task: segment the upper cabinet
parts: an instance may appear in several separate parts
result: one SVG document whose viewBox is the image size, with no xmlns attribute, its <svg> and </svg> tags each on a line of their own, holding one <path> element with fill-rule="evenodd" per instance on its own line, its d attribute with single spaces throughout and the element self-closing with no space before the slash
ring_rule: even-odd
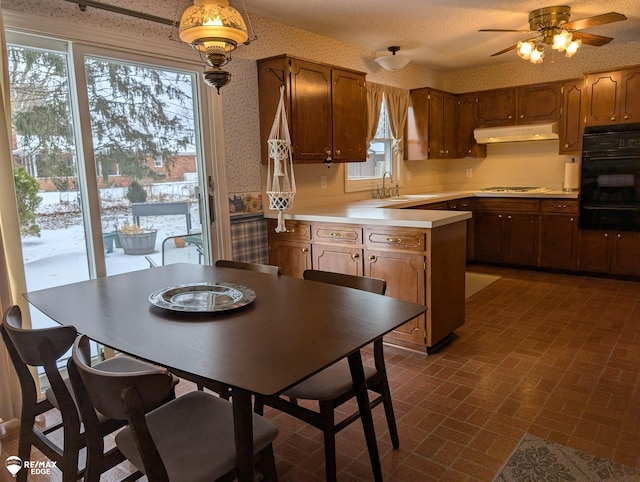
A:
<svg viewBox="0 0 640 482">
<path fill-rule="evenodd" d="M 617 124 L 621 123 L 640 122 L 640 66 L 630 67 L 630 68 L 613 71 L 592 73 L 587 75 L 586 80 L 585 112 L 584 122 L 586 126 Z"/>
<path fill-rule="evenodd" d="M 564 82 L 562 89 L 562 106 L 560 118 L 559 149 L 560 154 L 578 153 L 581 151 L 583 130 L 581 108 L 584 97 L 584 79 L 580 78 L 571 80 Z"/>
<path fill-rule="evenodd" d="M 475 96 L 470 100 L 471 104 L 467 105 L 468 94 L 461 96 L 429 88 L 413 89 L 410 93 L 410 103 L 407 121 L 405 159 L 410 160 L 471 157 L 483 157 L 487 154 L 483 147 L 478 147 L 473 136 L 473 130 L 475 126 Z M 465 101 L 464 108 L 461 110 L 460 99 L 464 96 Z"/>
<path fill-rule="evenodd" d="M 267 143 L 279 101 L 281 84 L 285 89 L 285 106 L 292 144 L 294 161 L 309 163 L 338 162 L 365 162 L 367 153 L 366 130 L 367 115 L 365 74 L 324 64 L 283 55 L 258 61 L 258 78 L 262 161 L 267 162 Z"/>
<path fill-rule="evenodd" d="M 519 124 L 528 124 L 555 121 L 559 120 L 562 101 L 562 82 L 557 82 L 534 84 L 516 87 L 483 91 L 476 93 L 477 100 L 476 127 L 489 127 Z"/>
</svg>

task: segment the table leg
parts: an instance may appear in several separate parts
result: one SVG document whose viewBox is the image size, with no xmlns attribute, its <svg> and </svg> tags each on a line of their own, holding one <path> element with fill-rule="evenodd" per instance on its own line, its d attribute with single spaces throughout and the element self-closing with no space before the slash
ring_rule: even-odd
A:
<svg viewBox="0 0 640 482">
<path fill-rule="evenodd" d="M 232 388 L 231 392 L 234 417 L 234 422 L 237 468 L 238 482 L 253 482 L 253 437 L 252 416 L 251 393 L 243 390 Z"/>
<path fill-rule="evenodd" d="M 374 426 L 370 406 L 360 350 L 348 356 L 348 360 L 352 377 L 353 385 L 358 405 L 369 453 L 372 468 L 376 482 L 382 482 L 382 473 Z"/>
</svg>

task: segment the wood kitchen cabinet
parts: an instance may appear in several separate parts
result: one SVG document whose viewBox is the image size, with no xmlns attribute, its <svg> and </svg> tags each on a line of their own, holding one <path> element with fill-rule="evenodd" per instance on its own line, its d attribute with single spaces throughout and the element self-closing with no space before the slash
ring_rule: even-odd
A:
<svg viewBox="0 0 640 482">
<path fill-rule="evenodd" d="M 312 225 L 313 249 L 313 264 L 314 269 L 358 276 L 363 276 L 363 268 L 362 227 L 343 224 L 335 225 L 322 223 Z"/>
<path fill-rule="evenodd" d="M 498 199 L 480 198 L 474 200 L 475 234 L 474 246 L 475 260 L 479 261 L 528 266 L 536 266 L 538 257 L 538 241 L 540 222 L 539 201 L 532 199 Z"/>
<path fill-rule="evenodd" d="M 283 275 L 299 278 L 303 278 L 303 272 L 307 269 L 311 269 L 312 265 L 311 250 L 311 228 L 309 224 L 295 221 L 286 221 L 286 232 L 276 233 L 277 220 L 273 219 L 267 219 L 269 246 L 269 263 L 280 267 Z"/>
<path fill-rule="evenodd" d="M 410 160 L 418 160 L 430 158 L 457 158 L 458 121 L 457 112 L 457 95 L 428 88 L 411 90 L 410 95 L 410 105 L 408 111 L 408 119 L 406 133 L 406 150 L 405 159 Z"/>
<path fill-rule="evenodd" d="M 540 267 L 563 270 L 575 270 L 577 266 L 578 226 L 578 217 L 579 209 L 578 202 L 573 200 L 541 200 L 540 244 Z"/>
<path fill-rule="evenodd" d="M 559 154 L 580 153 L 582 149 L 583 123 L 583 117 L 581 111 L 584 98 L 584 79 L 580 78 L 567 81 L 563 83 L 562 90 L 562 107 L 560 116 L 559 145 Z"/>
<path fill-rule="evenodd" d="M 367 149 L 366 134 L 366 89 L 364 73 L 283 55 L 258 61 L 258 79 L 262 162 L 267 163 L 267 142 L 274 119 L 279 99 L 281 85 L 285 86 L 285 103 L 291 138 L 294 162 L 311 163 L 334 162 L 365 162 Z"/>
<path fill-rule="evenodd" d="M 579 260 L 578 267 L 580 271 L 640 277 L 640 233 L 599 230 L 579 230 Z"/>
<path fill-rule="evenodd" d="M 640 65 L 624 69 L 613 71 L 591 73 L 587 75 L 585 83 L 586 89 L 584 116 L 585 126 L 602 125 L 607 125 L 623 123 L 640 122 Z"/>
<path fill-rule="evenodd" d="M 487 127 L 559 121 L 562 102 L 562 82 L 551 82 L 477 92 L 477 116 L 476 127 Z"/>
<path fill-rule="evenodd" d="M 457 158 L 471 157 L 476 158 L 482 158 L 486 157 L 486 145 L 477 143 L 474 136 L 474 130 L 476 126 L 476 113 L 477 101 L 475 92 L 466 94 L 457 95 L 457 104 L 458 110 L 457 114 L 458 122 L 457 130 L 458 134 L 457 141 Z"/>
</svg>

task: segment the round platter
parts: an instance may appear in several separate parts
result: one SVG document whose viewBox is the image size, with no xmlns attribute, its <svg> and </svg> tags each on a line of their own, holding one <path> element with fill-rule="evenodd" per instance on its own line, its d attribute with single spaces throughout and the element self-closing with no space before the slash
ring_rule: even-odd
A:
<svg viewBox="0 0 640 482">
<path fill-rule="evenodd" d="M 168 310 L 180 312 L 207 313 L 233 310 L 247 305 L 254 301 L 256 297 L 255 292 L 251 289 L 241 285 L 223 282 L 204 282 L 179 285 L 158 290 L 149 295 L 149 302 L 157 307 Z"/>
</svg>

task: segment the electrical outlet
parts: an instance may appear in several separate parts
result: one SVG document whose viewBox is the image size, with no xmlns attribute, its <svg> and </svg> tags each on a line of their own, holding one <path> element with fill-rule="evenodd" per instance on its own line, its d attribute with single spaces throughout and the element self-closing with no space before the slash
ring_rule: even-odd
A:
<svg viewBox="0 0 640 482">
<path fill-rule="evenodd" d="M 321 176 L 320 177 L 320 186 L 322 189 L 326 189 L 327 187 L 327 176 L 323 176 L 325 175 Z"/>
<path fill-rule="evenodd" d="M 468 167 L 470 168 L 466 168 L 466 177 L 468 178 L 472 178 L 473 173 L 472 172 L 472 168 Z"/>
</svg>

